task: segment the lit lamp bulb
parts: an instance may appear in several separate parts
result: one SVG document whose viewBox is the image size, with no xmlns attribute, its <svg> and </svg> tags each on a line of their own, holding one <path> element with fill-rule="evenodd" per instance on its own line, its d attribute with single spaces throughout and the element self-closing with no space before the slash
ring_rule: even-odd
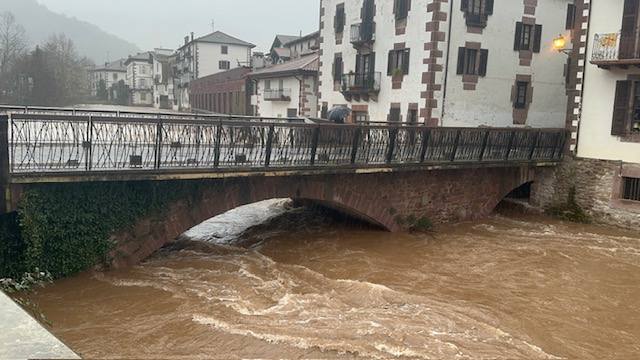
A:
<svg viewBox="0 0 640 360">
<path fill-rule="evenodd" d="M 566 39 L 561 35 L 560 35 L 554 39 L 553 42 L 553 46 L 555 50 L 561 52 L 565 50 L 566 48 Z"/>
</svg>

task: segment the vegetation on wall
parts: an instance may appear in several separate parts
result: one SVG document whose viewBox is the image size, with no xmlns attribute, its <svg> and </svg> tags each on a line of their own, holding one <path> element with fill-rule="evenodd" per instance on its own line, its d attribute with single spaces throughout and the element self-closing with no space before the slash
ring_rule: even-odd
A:
<svg viewBox="0 0 640 360">
<path fill-rule="evenodd" d="M 113 245 L 110 240 L 111 235 L 132 225 L 143 216 L 161 212 L 171 201 L 180 197 L 189 199 L 187 195 L 195 193 L 193 187 L 198 186 L 188 182 L 120 182 L 116 183 L 50 184 L 28 187 L 19 205 L 18 214 L 5 217 L 0 225 L 2 240 L 0 244 L 0 277 L 12 277 L 37 269 L 50 273 L 55 278 L 65 277 L 87 269 L 107 260 L 107 256 Z"/>
<path fill-rule="evenodd" d="M 565 203 L 557 204 L 548 208 L 546 211 L 546 213 L 552 216 L 559 218 L 563 220 L 575 222 L 580 223 L 591 223 L 592 219 L 579 205 L 576 200 L 576 190 L 575 185 L 569 189 L 567 200 Z"/>
</svg>

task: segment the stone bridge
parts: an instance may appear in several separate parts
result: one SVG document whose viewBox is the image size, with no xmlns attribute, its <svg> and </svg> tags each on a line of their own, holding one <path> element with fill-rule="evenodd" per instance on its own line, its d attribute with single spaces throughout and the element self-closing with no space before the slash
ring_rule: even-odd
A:
<svg viewBox="0 0 640 360">
<path fill-rule="evenodd" d="M 273 198 L 289 198 L 311 202 L 342 211 L 391 231 L 401 231 L 422 218 L 436 223 L 480 218 L 489 214 L 502 199 L 513 190 L 536 179 L 536 174 L 562 161 L 567 135 L 564 129 L 483 128 L 435 128 L 397 124 L 340 125 L 294 121 L 290 119 L 257 119 L 194 115 L 156 114 L 124 114 L 54 110 L 15 109 L 0 118 L 0 166 L 4 191 L 4 212 L 15 211 L 22 194 L 35 184 L 50 183 L 69 183 L 71 192 L 74 184 L 88 182 L 180 181 L 198 184 L 198 193 L 188 199 L 177 199 L 168 205 L 162 215 L 138 219 L 136 225 L 113 235 L 117 245 L 112 255 L 114 266 L 133 264 L 143 259 L 190 228 L 210 218 L 242 205 Z"/>
</svg>

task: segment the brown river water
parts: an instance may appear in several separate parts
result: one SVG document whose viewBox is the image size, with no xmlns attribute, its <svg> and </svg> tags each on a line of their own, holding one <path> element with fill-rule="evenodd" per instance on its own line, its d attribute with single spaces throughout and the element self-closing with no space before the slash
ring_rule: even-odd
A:
<svg viewBox="0 0 640 360">
<path fill-rule="evenodd" d="M 565 223 L 542 217 L 495 215 L 482 221 L 440 227 L 432 234 L 392 234 L 302 210 L 294 210 L 235 239 L 220 234 L 205 241 L 184 240 L 160 251 L 138 267 L 107 273 L 90 272 L 52 284 L 32 296 L 51 324 L 51 331 L 86 358 L 154 358 L 173 359 L 297 358 L 504 359 L 640 359 L 640 233 L 594 226 Z M 224 221 L 200 232 L 218 231 L 228 225 Z"/>
</svg>

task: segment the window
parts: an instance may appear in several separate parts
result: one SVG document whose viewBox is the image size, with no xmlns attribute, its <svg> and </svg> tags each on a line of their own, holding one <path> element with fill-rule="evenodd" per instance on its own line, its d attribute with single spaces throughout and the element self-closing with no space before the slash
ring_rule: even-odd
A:
<svg viewBox="0 0 640 360">
<path fill-rule="evenodd" d="M 221 48 L 221 54 L 228 54 L 228 46 L 224 45 L 222 45 Z"/>
<path fill-rule="evenodd" d="M 113 80 L 116 81 L 118 80 L 118 75 L 119 74 L 115 73 L 112 75 Z"/>
<path fill-rule="evenodd" d="M 566 27 L 567 30 L 570 30 L 574 29 L 575 25 L 576 7 L 574 4 L 568 4 L 567 8 Z"/>
<path fill-rule="evenodd" d="M 147 101 L 147 94 L 143 92 L 141 93 L 140 94 L 140 100 L 143 101 Z"/>
<path fill-rule="evenodd" d="M 636 201 L 640 201 L 640 178 L 623 177 L 623 186 L 622 199 Z"/>
<path fill-rule="evenodd" d="M 219 61 L 219 69 L 224 70 L 229 70 L 230 68 L 230 62 L 225 60 L 221 61 Z"/>
<path fill-rule="evenodd" d="M 516 84 L 516 92 L 514 104 L 514 108 L 519 109 L 525 109 L 527 106 L 527 100 L 529 83 L 525 81 L 517 81 Z"/>
<path fill-rule="evenodd" d="M 367 112 L 361 111 L 354 111 L 352 114 L 352 118 L 354 119 L 355 123 L 365 123 L 369 121 L 369 117 Z"/>
<path fill-rule="evenodd" d="M 408 16 L 409 9 L 410 5 L 410 0 L 395 0 L 394 3 L 394 9 L 395 19 L 398 20 L 402 20 L 407 18 Z"/>
<path fill-rule="evenodd" d="M 618 136 L 625 136 L 633 134 L 640 134 L 640 81 L 634 81 L 629 80 L 625 81 L 618 81 L 616 84 L 616 89 L 613 114 L 611 135 Z"/>
<path fill-rule="evenodd" d="M 265 80 L 265 88 L 266 90 L 270 90 L 271 88 L 271 80 Z"/>
<path fill-rule="evenodd" d="M 344 66 L 343 59 L 341 55 L 335 55 L 333 69 L 333 78 L 334 82 L 341 82 L 344 70 Z"/>
<path fill-rule="evenodd" d="M 388 75 L 394 75 L 398 70 L 402 72 L 402 74 L 406 75 L 409 73 L 410 49 L 401 49 L 397 50 L 392 50 L 389 52 L 388 65 Z"/>
<path fill-rule="evenodd" d="M 389 120 L 391 122 L 400 122 L 401 120 L 401 109 L 399 108 L 392 108 L 390 109 Z"/>
<path fill-rule="evenodd" d="M 287 117 L 290 118 L 294 118 L 298 116 L 298 110 L 294 108 L 291 108 L 287 109 Z"/>
<path fill-rule="evenodd" d="M 517 22 L 516 27 L 514 43 L 514 50 L 518 51 L 521 50 L 529 50 L 539 54 L 541 47 L 542 27 L 541 25 L 525 24 L 521 22 Z"/>
<path fill-rule="evenodd" d="M 460 75 L 471 75 L 486 76 L 488 60 L 488 50 L 484 49 L 476 49 L 461 47 L 459 48 L 457 74 Z"/>
<path fill-rule="evenodd" d="M 485 27 L 489 15 L 492 15 L 493 11 L 493 7 L 494 0 L 461 0 L 461 10 L 465 13 L 466 23 L 468 26 L 481 27 Z"/>
<path fill-rule="evenodd" d="M 336 33 L 341 33 L 344 31 L 346 15 L 345 14 L 345 7 L 344 3 L 342 4 L 338 4 L 336 7 L 336 13 L 334 19 L 334 29 Z"/>
<path fill-rule="evenodd" d="M 408 117 L 407 122 L 411 124 L 417 124 L 418 120 L 418 110 L 416 109 L 410 109 L 408 112 Z"/>
</svg>

